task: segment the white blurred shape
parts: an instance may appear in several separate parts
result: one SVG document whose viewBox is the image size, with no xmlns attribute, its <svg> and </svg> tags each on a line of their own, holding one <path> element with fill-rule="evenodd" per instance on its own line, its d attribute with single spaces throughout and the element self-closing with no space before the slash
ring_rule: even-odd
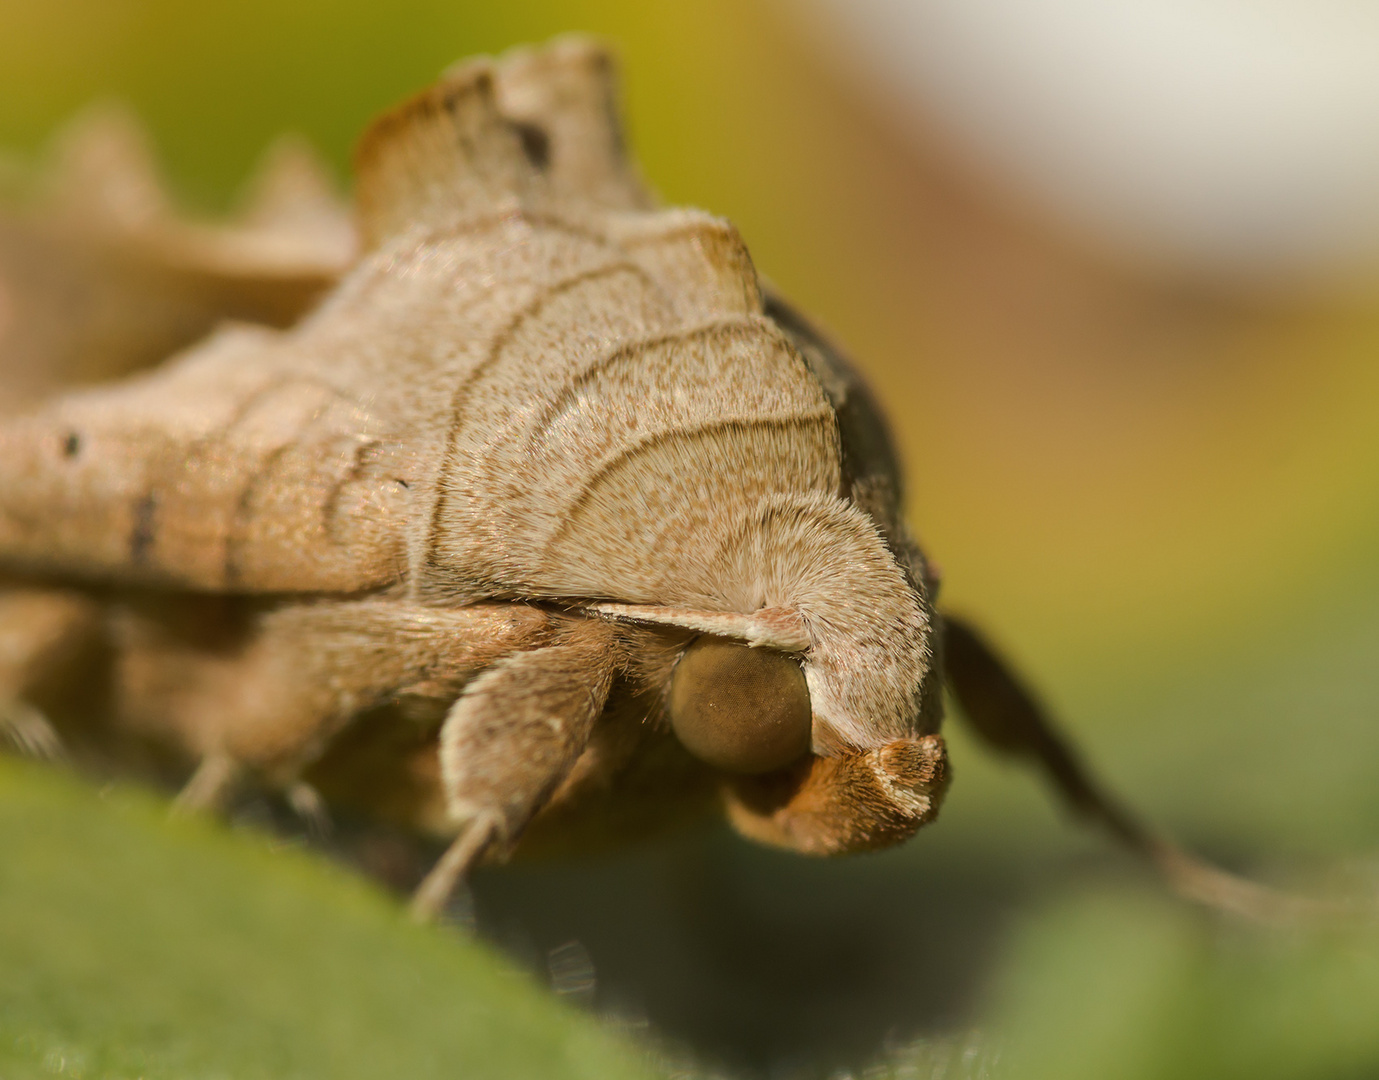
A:
<svg viewBox="0 0 1379 1080">
<path fill-rule="evenodd" d="M 847 59 L 922 122 L 937 121 L 1001 178 L 1065 221 L 1137 258 L 1227 277 L 1271 281 L 1332 276 L 1379 262 L 1379 0 L 808 0 L 855 48 Z"/>
</svg>

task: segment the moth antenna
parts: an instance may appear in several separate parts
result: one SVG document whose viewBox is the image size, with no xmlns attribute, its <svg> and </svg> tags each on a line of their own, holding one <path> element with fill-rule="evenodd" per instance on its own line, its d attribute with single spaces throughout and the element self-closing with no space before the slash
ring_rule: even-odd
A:
<svg viewBox="0 0 1379 1080">
<path fill-rule="evenodd" d="M 169 211 L 169 202 L 147 133 L 131 110 L 122 104 L 111 102 L 91 107 L 73 119 L 56 138 L 42 186 L 44 198 L 61 211 L 114 230 L 135 231 L 163 218 Z"/>
<path fill-rule="evenodd" d="M 1156 833 L 1112 795 L 1103 789 L 1027 688 L 972 626 L 950 615 L 944 615 L 944 671 L 947 684 L 974 732 L 994 750 L 1031 761 L 1041 768 L 1076 815 L 1105 829 L 1118 843 L 1154 867 L 1178 895 L 1205 906 L 1261 922 L 1290 922 L 1307 915 L 1341 912 L 1341 906 L 1290 895 L 1230 873 L 1188 853 Z"/>
</svg>

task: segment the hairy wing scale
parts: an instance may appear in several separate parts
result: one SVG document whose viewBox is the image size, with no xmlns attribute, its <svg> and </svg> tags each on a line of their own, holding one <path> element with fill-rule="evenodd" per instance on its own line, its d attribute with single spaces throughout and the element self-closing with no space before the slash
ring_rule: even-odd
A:
<svg viewBox="0 0 1379 1080">
<path fill-rule="evenodd" d="M 274 364 L 279 335 L 251 327 L 228 330 L 151 376 L 64 397 L 36 413 L 0 425 L 0 560 L 16 568 L 213 590 L 232 589 L 243 583 L 259 591 L 353 591 L 396 579 L 399 564 L 388 533 L 397 516 L 386 495 L 361 482 L 353 466 L 360 447 L 368 442 L 367 425 L 356 409 L 327 386 Z M 294 469 L 304 480 L 274 523 L 280 543 L 254 551 L 241 575 L 232 549 L 256 547 L 243 539 L 252 529 L 253 497 L 273 470 Z M 345 506 L 352 510 L 349 523 L 329 520 Z M 311 551 L 309 566 L 293 553 Z"/>
<path fill-rule="evenodd" d="M 558 365 L 611 337 L 616 338 L 629 322 L 637 326 L 660 321 L 662 306 L 657 289 L 640 267 L 618 257 L 603 264 L 558 278 L 539 291 L 493 336 L 482 361 L 468 372 L 451 396 L 452 407 L 425 548 L 427 569 L 434 566 L 450 503 L 457 496 L 455 474 L 464 470 L 464 459 L 484 452 L 501 457 L 506 446 L 499 433 L 512 426 L 512 415 L 529 409 Z M 616 307 L 628 306 L 628 312 L 604 310 L 603 299 L 610 294 L 621 296 Z M 523 463 L 509 458 L 504 465 L 520 471 Z M 643 302 L 626 304 L 623 293 Z M 535 365 L 522 359 L 539 357 Z M 514 383 L 513 367 L 521 373 Z"/>
<path fill-rule="evenodd" d="M 221 336 L 143 382 L 62 401 L 33 428 L 0 432 L 28 454 L 11 455 L 1 499 L 0 559 L 99 576 L 245 591 L 356 591 L 397 579 L 406 544 L 417 589 L 469 596 L 500 583 L 545 594 L 663 599 L 672 564 L 702 564 L 730 489 L 751 499 L 787 489 L 837 490 L 836 436 L 823 394 L 773 325 L 752 312 L 756 293 L 737 265 L 721 265 L 721 225 L 675 213 L 640 215 L 626 247 L 552 214 L 508 210 L 380 249 L 300 331 L 284 336 L 248 330 Z M 98 483 L 56 457 L 57 430 L 83 421 Z M 666 575 L 646 572 L 665 553 L 673 556 Z M 25 528 L 24 479 L 36 493 Z M 692 536 L 701 550 L 681 550 Z"/>
<path fill-rule="evenodd" d="M 570 500 L 564 517 L 545 546 L 543 571 L 572 595 L 610 596 L 629 602 L 678 605 L 714 610 L 751 611 L 765 604 L 764 598 L 738 594 L 735 586 L 752 582 L 752 574 L 739 579 L 727 573 L 723 553 L 726 538 L 744 518 L 754 517 L 762 502 L 778 494 L 829 491 L 836 475 L 827 462 L 832 415 L 817 412 L 801 416 L 719 417 L 697 428 L 682 424 L 627 448 L 591 469 Z"/>
<path fill-rule="evenodd" d="M 782 490 L 837 490 L 839 481 L 832 415 L 821 392 L 781 334 L 758 314 L 726 311 L 707 324 L 701 312 L 676 305 L 674 281 L 663 285 L 647 272 L 609 263 L 609 275 L 559 281 L 533 298 L 493 341 L 483 364 L 465 379 L 456 401 L 418 588 L 461 596 L 494 591 L 561 596 L 617 596 L 641 599 L 662 588 L 658 562 L 666 552 L 648 548 L 646 539 L 669 517 L 686 523 L 697 515 L 699 543 L 708 544 L 703 528 L 715 526 L 713 510 L 742 502 L 717 484 L 727 476 L 747 498 Z M 656 491 L 676 485 L 684 497 L 675 505 L 656 507 Z M 687 231 L 676 221 L 667 246 L 682 246 Z M 704 566 L 703 553 L 680 561 Z"/>
</svg>

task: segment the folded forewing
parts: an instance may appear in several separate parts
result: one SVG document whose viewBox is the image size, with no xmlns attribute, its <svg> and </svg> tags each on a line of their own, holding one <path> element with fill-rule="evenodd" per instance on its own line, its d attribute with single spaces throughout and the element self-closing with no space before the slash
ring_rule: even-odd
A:
<svg viewBox="0 0 1379 1080">
<path fill-rule="evenodd" d="M 407 493 L 405 481 L 389 476 L 367 414 L 330 386 L 283 361 L 279 334 L 259 328 L 231 327 L 149 376 L 57 398 L 38 411 L 0 423 L 0 569 L 231 592 L 355 592 L 391 583 L 401 574 L 401 540 Z"/>
</svg>

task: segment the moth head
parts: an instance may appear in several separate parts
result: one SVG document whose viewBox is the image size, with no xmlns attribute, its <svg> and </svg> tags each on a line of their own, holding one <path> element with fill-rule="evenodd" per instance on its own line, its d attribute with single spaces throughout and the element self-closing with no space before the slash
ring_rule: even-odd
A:
<svg viewBox="0 0 1379 1080">
<path fill-rule="evenodd" d="M 681 743 L 696 757 L 726 774 L 724 791 L 731 821 L 740 833 L 757 841 L 809 854 L 832 855 L 882 848 L 903 841 L 936 815 L 949 779 L 944 742 L 937 733 L 892 740 L 869 750 L 847 748 L 826 754 L 811 753 L 813 712 L 800 658 L 772 648 L 713 636 L 700 636 L 687 647 L 672 672 L 666 701 L 670 724 Z"/>
<path fill-rule="evenodd" d="M 872 750 L 894 740 L 936 733 L 941 717 L 934 617 L 922 583 L 911 582 L 867 515 L 839 499 L 810 496 L 756 510 L 710 566 L 693 578 L 680 573 L 672 584 L 687 578 L 694 586 L 679 604 L 593 602 L 586 608 L 620 620 L 671 627 L 790 657 L 804 676 L 812 719 L 810 744 L 815 753 L 830 757 L 851 750 Z M 766 659 L 742 662 L 766 671 Z"/>
<path fill-rule="evenodd" d="M 750 836 L 806 851 L 830 852 L 880 846 L 902 840 L 935 814 L 946 783 L 934 617 L 923 584 L 906 575 L 871 519 L 839 498 L 793 497 L 757 509 L 700 579 L 713 585 L 684 594 L 685 606 L 601 602 L 590 606 L 604 616 L 679 628 L 693 633 L 663 688 L 669 725 L 689 752 L 723 772 L 736 824 Z"/>
<path fill-rule="evenodd" d="M 808 688 L 799 659 L 774 649 L 705 635 L 690 643 L 671 674 L 667 704 L 671 726 L 682 744 L 697 757 L 727 774 L 724 791 L 731 821 L 740 833 L 753 840 L 810 854 L 833 855 L 883 848 L 907 839 L 937 814 L 949 777 L 943 739 L 937 734 L 894 740 L 869 751 L 848 750 L 829 756 L 810 754 L 812 714 Z"/>
</svg>

